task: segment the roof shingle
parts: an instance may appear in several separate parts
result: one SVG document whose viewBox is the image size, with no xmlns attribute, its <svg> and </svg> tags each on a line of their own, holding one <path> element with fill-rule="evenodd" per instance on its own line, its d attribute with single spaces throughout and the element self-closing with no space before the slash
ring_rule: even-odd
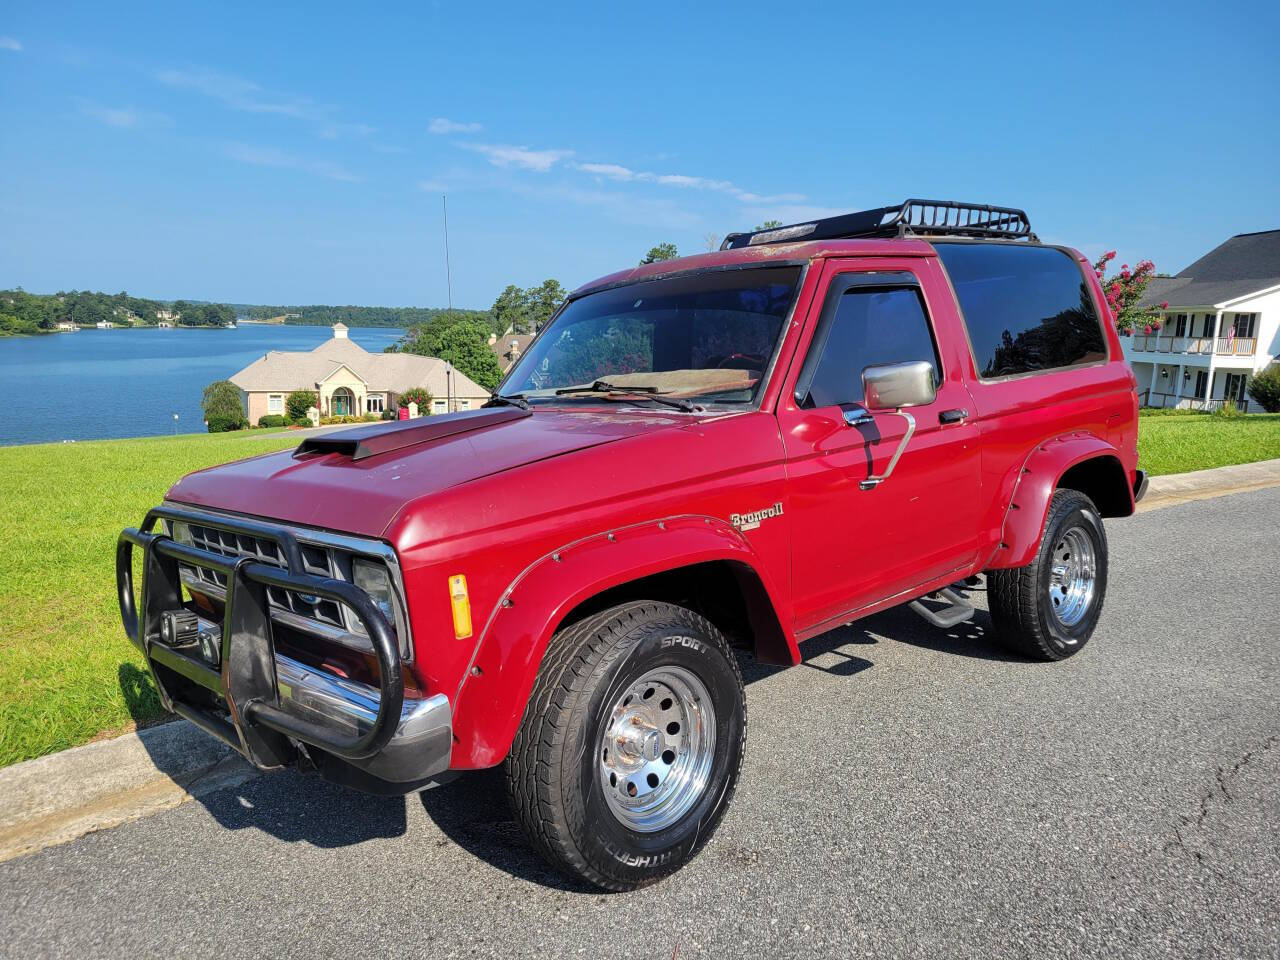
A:
<svg viewBox="0 0 1280 960">
<path fill-rule="evenodd" d="M 1139 306 L 1156 306 L 1167 300 L 1170 307 L 1210 307 L 1244 297 L 1256 292 L 1280 285 L 1280 229 L 1234 236 L 1209 252 L 1172 278 L 1157 278 L 1150 284 L 1139 302 Z"/>
</svg>

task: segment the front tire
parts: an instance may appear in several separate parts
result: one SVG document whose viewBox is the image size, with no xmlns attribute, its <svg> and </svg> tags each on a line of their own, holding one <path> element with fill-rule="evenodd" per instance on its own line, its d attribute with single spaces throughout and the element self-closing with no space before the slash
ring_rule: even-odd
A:
<svg viewBox="0 0 1280 960">
<path fill-rule="evenodd" d="M 1032 563 L 1020 568 L 990 571 L 988 575 L 988 602 L 997 637 L 1009 649 L 1036 660 L 1062 660 L 1079 652 L 1092 636 L 1101 612 L 1107 584 L 1108 548 L 1102 521 L 1091 499 L 1078 491 L 1060 488 L 1051 499 L 1040 546 Z"/>
<path fill-rule="evenodd" d="M 744 749 L 746 729 L 745 696 L 737 662 L 722 634 L 709 622 L 690 610 L 667 603 L 638 601 L 610 608 L 565 628 L 554 637 L 546 653 L 520 727 L 505 764 L 508 793 L 516 818 L 539 853 L 555 866 L 595 886 L 614 891 L 634 889 L 672 873 L 696 854 L 720 822 L 736 786 Z"/>
</svg>

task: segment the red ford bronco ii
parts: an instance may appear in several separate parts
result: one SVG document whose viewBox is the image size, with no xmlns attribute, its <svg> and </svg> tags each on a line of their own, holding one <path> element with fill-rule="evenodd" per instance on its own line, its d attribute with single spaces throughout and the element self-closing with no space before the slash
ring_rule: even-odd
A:
<svg viewBox="0 0 1280 960">
<path fill-rule="evenodd" d="M 771 663 L 797 664 L 803 640 L 899 603 L 946 627 L 975 612 L 951 586 L 985 572 L 993 627 L 1004 644 L 1029 657 L 1058 661 L 1085 646 L 1102 612 L 1109 555 L 1101 518 L 1130 516 L 1146 485 L 1138 467 L 1136 392 L 1093 271 L 1078 252 L 1039 243 L 1019 209 L 911 200 L 901 205 L 727 238 L 721 251 L 629 269 L 581 287 L 542 330 L 483 409 L 315 436 L 286 451 L 190 474 L 118 544 L 117 580 L 124 627 L 145 655 L 165 706 L 237 749 L 262 770 L 300 763 L 366 791 L 410 792 L 443 772 L 504 765 L 511 803 L 533 846 L 566 871 L 608 890 L 630 889 L 676 870 L 706 842 L 730 803 L 743 758 L 747 717 L 735 646 Z"/>
</svg>

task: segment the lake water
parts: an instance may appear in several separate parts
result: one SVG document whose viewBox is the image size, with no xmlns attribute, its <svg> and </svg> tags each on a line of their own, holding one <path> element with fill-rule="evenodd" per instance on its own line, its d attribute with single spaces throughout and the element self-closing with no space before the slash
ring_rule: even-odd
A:
<svg viewBox="0 0 1280 960">
<path fill-rule="evenodd" d="M 178 414 L 177 433 L 204 432 L 200 403 L 203 388 L 212 381 L 225 379 L 270 350 L 309 350 L 333 336 L 330 327 L 241 324 L 235 329 L 91 329 L 41 336 L 0 338 L 0 445 L 169 434 L 175 431 L 174 413 Z M 405 331 L 393 328 L 351 328 L 349 337 L 369 352 L 380 352 L 400 338 Z"/>
</svg>

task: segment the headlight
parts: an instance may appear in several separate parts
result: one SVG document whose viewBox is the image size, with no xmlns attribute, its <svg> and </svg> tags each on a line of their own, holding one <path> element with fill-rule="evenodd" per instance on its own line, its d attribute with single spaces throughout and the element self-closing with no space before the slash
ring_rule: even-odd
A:
<svg viewBox="0 0 1280 960">
<path fill-rule="evenodd" d="M 365 591 L 384 615 L 394 630 L 396 624 L 394 594 L 389 572 L 384 564 L 357 558 L 353 562 L 353 580 L 355 585 Z M 366 633 L 358 618 L 355 622 L 358 633 Z"/>
<path fill-rule="evenodd" d="M 193 542 L 189 525 L 181 521 L 169 521 L 170 535 L 176 542 L 190 546 Z"/>
</svg>

